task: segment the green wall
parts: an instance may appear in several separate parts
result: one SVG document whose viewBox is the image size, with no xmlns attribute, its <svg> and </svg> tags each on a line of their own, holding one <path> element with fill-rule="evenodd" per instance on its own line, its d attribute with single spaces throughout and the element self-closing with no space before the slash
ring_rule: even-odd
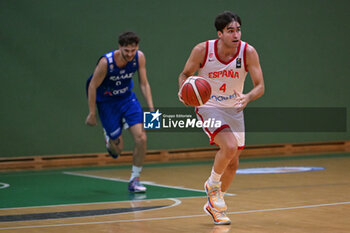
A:
<svg viewBox="0 0 350 233">
<path fill-rule="evenodd" d="M 88 111 L 84 87 L 85 81 L 93 70 L 98 57 L 104 53 L 117 48 L 117 35 L 126 30 L 135 30 L 141 37 L 140 49 L 146 54 L 148 74 L 153 93 L 155 105 L 165 107 L 182 107 L 177 98 L 177 79 L 193 46 L 208 39 L 217 38 L 213 23 L 217 14 L 227 9 L 237 12 L 242 18 L 242 39 L 253 45 L 259 53 L 266 83 L 266 92 L 263 97 L 249 106 L 258 107 L 349 107 L 350 94 L 348 90 L 350 74 L 349 69 L 349 49 L 348 45 L 350 28 L 348 16 L 349 0 L 293 0 L 254 0 L 240 1 L 232 0 L 170 1 L 164 0 L 154 1 L 134 0 L 130 1 L 108 0 L 63 0 L 59 1 L 47 0 L 0 0 L 0 68 L 1 72 L 0 99 L 0 137 L 1 142 L 0 157 L 101 152 L 105 151 L 101 125 L 93 128 L 83 125 Z M 247 145 L 292 142 L 340 140 L 350 139 L 349 132 L 321 133 L 247 133 Z M 164 149 L 209 146 L 205 133 L 149 133 L 148 138 L 149 149 Z M 131 150 L 133 146 L 130 135 L 126 133 L 126 150 Z M 251 88 L 251 83 L 248 79 L 246 89 Z M 135 91 L 140 94 L 136 84 Z"/>
</svg>

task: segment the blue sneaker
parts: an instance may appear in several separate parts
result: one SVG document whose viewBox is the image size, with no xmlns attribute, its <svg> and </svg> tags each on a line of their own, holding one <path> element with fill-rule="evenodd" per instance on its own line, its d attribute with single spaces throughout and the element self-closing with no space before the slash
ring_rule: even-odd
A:
<svg viewBox="0 0 350 233">
<path fill-rule="evenodd" d="M 135 178 L 129 182 L 129 184 L 128 188 L 129 192 L 138 193 L 142 193 L 146 192 L 147 188 L 145 186 L 140 183 L 139 178 L 140 177 L 137 177 Z"/>
</svg>

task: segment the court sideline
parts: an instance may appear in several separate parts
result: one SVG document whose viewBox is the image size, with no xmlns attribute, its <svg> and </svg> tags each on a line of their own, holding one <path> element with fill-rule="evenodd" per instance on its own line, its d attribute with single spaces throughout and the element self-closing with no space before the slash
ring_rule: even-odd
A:
<svg viewBox="0 0 350 233">
<path fill-rule="evenodd" d="M 203 161 L 179 163 L 148 164 L 144 170 L 143 179 L 149 190 L 145 195 L 129 195 L 125 188 L 129 173 L 128 166 L 102 167 L 0 173 L 0 232 L 172 232 L 350 232 L 350 226 L 350 194 L 349 175 L 350 153 L 339 153 L 337 154 L 262 158 L 254 159 L 241 159 L 240 170 L 225 199 L 229 206 L 228 215 L 232 221 L 231 226 L 214 226 L 210 217 L 203 212 L 202 207 L 206 200 L 202 185 L 210 172 L 211 161 Z M 28 180 L 33 183 L 28 185 Z"/>
</svg>

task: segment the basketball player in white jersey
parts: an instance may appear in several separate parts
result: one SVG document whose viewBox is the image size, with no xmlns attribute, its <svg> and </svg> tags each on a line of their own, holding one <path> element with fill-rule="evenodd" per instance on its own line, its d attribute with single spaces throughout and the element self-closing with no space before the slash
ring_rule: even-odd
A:
<svg viewBox="0 0 350 233">
<path fill-rule="evenodd" d="M 257 52 L 252 46 L 245 42 L 241 41 L 241 20 L 239 16 L 229 11 L 225 11 L 217 16 L 215 22 L 215 26 L 217 30 L 218 39 L 200 43 L 194 47 L 187 61 L 183 70 L 178 79 L 180 88 L 186 78 L 195 75 L 197 71 L 199 76 L 204 78 L 211 84 L 212 90 L 212 96 L 206 104 L 196 108 L 197 118 L 203 121 L 210 118 L 221 121 L 221 127 L 217 128 L 204 128 L 204 130 L 210 138 L 210 143 L 218 146 L 219 150 L 216 154 L 211 174 L 204 186 L 208 196 L 208 202 L 203 206 L 206 213 L 212 216 L 215 224 L 231 224 L 230 220 L 226 215 L 226 211 L 227 207 L 224 200 L 224 194 L 232 182 L 237 170 L 239 161 L 239 156 L 245 144 L 245 139 L 243 109 L 247 106 L 248 103 L 262 96 L 264 92 L 264 83 L 263 76 Z M 248 93 L 242 94 L 245 78 L 248 72 L 253 82 L 253 87 Z M 179 98 L 182 102 L 180 91 Z"/>
</svg>

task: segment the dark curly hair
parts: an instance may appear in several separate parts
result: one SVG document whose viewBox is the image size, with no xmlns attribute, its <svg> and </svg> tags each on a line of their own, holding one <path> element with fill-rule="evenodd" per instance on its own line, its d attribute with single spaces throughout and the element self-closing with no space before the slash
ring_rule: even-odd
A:
<svg viewBox="0 0 350 233">
<path fill-rule="evenodd" d="M 125 46 L 134 44 L 138 45 L 138 44 L 140 40 L 139 36 L 134 32 L 128 31 L 129 32 L 124 32 L 119 35 L 119 37 L 118 42 L 120 46 Z"/>
<path fill-rule="evenodd" d="M 216 17 L 215 22 L 215 26 L 217 31 L 221 31 L 222 32 L 225 27 L 230 23 L 233 21 L 235 21 L 242 25 L 240 17 L 236 14 L 230 11 L 223 11 L 225 12 L 221 13 Z"/>
</svg>

